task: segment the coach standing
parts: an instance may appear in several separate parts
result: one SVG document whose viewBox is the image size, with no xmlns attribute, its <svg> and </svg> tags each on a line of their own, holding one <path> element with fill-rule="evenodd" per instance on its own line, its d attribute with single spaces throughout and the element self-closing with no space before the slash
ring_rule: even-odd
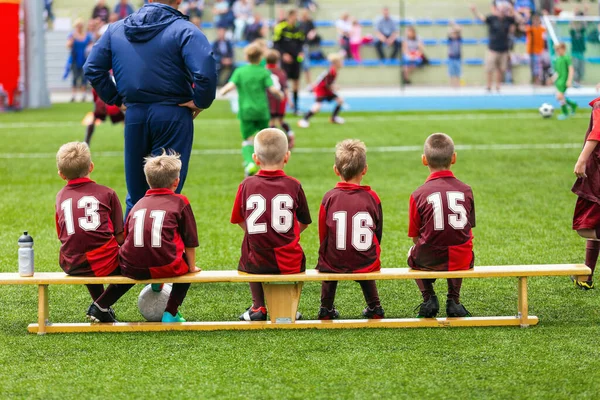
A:
<svg viewBox="0 0 600 400">
<path fill-rule="evenodd" d="M 294 10 L 290 10 L 286 20 L 282 21 L 275 26 L 273 37 L 273 47 L 281 53 L 282 57 L 282 68 L 286 73 L 288 79 L 292 81 L 294 109 L 294 113 L 298 114 L 298 102 L 299 80 L 302 62 L 304 57 L 303 48 L 306 39 L 304 33 L 297 24 L 297 12 Z"/>
<path fill-rule="evenodd" d="M 203 33 L 176 9 L 182 0 L 150 0 L 150 3 L 121 21 L 111 24 L 93 48 L 84 67 L 85 75 L 102 99 L 108 104 L 127 107 L 125 126 L 125 173 L 128 192 L 126 214 L 148 189 L 143 169 L 145 156 L 158 154 L 164 149 L 172 149 L 181 155 L 182 165 L 178 194 L 182 188 L 187 174 L 193 139 L 193 119 L 204 109 L 209 108 L 215 98 L 217 78 L 215 63 L 211 46 Z M 114 81 L 109 73 L 112 68 Z"/>
</svg>

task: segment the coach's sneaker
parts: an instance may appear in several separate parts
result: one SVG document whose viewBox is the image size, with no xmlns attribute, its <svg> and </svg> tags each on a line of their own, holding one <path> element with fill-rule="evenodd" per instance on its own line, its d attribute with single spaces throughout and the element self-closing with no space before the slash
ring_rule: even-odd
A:
<svg viewBox="0 0 600 400">
<path fill-rule="evenodd" d="M 239 316 L 239 320 L 244 321 L 266 321 L 267 319 L 267 311 L 265 307 L 260 307 L 256 308 L 252 307 L 249 307 L 243 314 Z"/>
<path fill-rule="evenodd" d="M 259 167 L 253 162 L 249 162 L 245 168 L 245 175 L 246 177 L 255 175 L 259 170 Z"/>
<path fill-rule="evenodd" d="M 329 310 L 325 307 L 320 307 L 318 315 L 318 319 L 321 320 L 330 320 L 339 318 L 339 313 L 335 308 L 335 307 L 330 310 Z"/>
<path fill-rule="evenodd" d="M 472 316 L 470 312 L 460 303 L 456 303 L 454 300 L 448 299 L 446 305 L 446 311 L 447 317 L 470 317 Z"/>
<path fill-rule="evenodd" d="M 343 124 L 345 123 L 345 119 L 339 116 L 334 116 L 336 117 L 332 117 L 330 121 L 334 124 Z"/>
<path fill-rule="evenodd" d="M 439 302 L 437 297 L 438 296 L 434 295 L 429 298 L 429 300 L 420 304 L 417 308 L 419 311 L 417 318 L 435 318 L 439 311 Z"/>
<path fill-rule="evenodd" d="M 584 281 L 579 281 L 576 276 L 571 276 L 570 278 L 573 282 L 576 288 L 580 289 L 585 291 L 594 289 L 594 284 L 592 280 Z"/>
<path fill-rule="evenodd" d="M 370 319 L 381 319 L 385 318 L 385 316 L 384 309 L 379 305 L 380 306 L 376 306 L 372 309 L 367 306 L 363 311 L 362 313 L 363 317 Z"/>
<path fill-rule="evenodd" d="M 168 311 L 164 311 L 162 319 L 162 323 L 179 323 L 186 322 L 186 321 L 182 316 L 180 312 L 178 311 L 176 315 L 174 316 L 170 313 Z"/>
<path fill-rule="evenodd" d="M 111 313 L 110 307 L 107 311 L 102 309 L 94 302 L 90 306 L 86 314 L 87 319 L 88 319 L 93 323 L 113 323 L 117 322 L 114 316 L 114 311 Z"/>
<path fill-rule="evenodd" d="M 300 119 L 297 123 L 300 128 L 308 128 L 310 126 L 310 122 L 308 120 L 304 119 Z"/>
</svg>

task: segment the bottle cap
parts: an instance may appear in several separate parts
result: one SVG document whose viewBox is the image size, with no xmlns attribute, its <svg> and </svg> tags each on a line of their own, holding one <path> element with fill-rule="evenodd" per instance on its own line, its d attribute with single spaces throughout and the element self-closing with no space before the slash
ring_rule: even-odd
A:
<svg viewBox="0 0 600 400">
<path fill-rule="evenodd" d="M 25 231 L 23 235 L 19 237 L 18 242 L 19 243 L 33 243 L 33 238 L 29 235 L 27 231 Z"/>
</svg>

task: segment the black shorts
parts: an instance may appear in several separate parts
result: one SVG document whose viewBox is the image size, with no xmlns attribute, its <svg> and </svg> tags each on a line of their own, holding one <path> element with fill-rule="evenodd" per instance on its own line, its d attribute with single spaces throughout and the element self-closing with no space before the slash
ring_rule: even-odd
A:
<svg viewBox="0 0 600 400">
<path fill-rule="evenodd" d="M 282 63 L 282 69 L 286 72 L 287 76 L 288 79 L 293 80 L 299 80 L 301 68 L 302 64 L 294 60 L 295 61 L 289 64 L 285 63 Z"/>
<path fill-rule="evenodd" d="M 339 97 L 335 94 L 328 96 L 321 96 L 316 98 L 316 102 L 330 102 L 335 100 Z"/>
</svg>

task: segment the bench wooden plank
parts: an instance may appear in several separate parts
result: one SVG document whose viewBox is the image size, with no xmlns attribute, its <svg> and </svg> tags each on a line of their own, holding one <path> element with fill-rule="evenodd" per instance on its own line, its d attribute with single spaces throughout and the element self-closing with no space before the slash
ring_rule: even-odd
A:
<svg viewBox="0 0 600 400">
<path fill-rule="evenodd" d="M 418 271 L 405 268 L 383 268 L 380 272 L 356 274 L 343 274 L 321 273 L 315 270 L 307 270 L 306 273 L 289 275 L 256 275 L 243 273 L 235 270 L 212 270 L 189 274 L 179 277 L 141 281 L 137 281 L 121 276 L 94 277 L 68 276 L 61 272 L 38 272 L 32 277 L 21 277 L 16 273 L 0 273 L 0 284 L 11 285 L 84 284 L 88 283 L 121 284 L 173 282 L 190 283 L 247 282 L 298 282 L 332 280 L 373 280 L 429 279 L 444 278 L 476 278 L 548 276 L 589 275 L 591 272 L 589 268 L 582 264 L 552 264 L 548 265 L 519 265 L 497 266 L 481 266 L 465 271 Z"/>
<path fill-rule="evenodd" d="M 360 320 L 332 320 L 328 321 L 308 320 L 301 320 L 293 323 L 253 322 L 238 321 L 226 322 L 191 322 L 167 324 L 144 322 L 105 324 L 73 323 L 50 324 L 45 326 L 45 333 L 78 333 L 101 332 L 148 332 L 171 331 L 206 331 L 229 330 L 255 330 L 278 329 L 345 329 L 368 328 L 395 328 L 470 327 L 519 326 L 523 324 L 521 318 L 516 316 L 508 316 L 504 317 L 472 317 L 468 318 L 404 319 Z M 529 326 L 538 324 L 538 318 L 534 316 L 529 316 L 526 321 Z M 29 333 L 39 333 L 38 324 L 31 324 L 28 328 Z"/>
</svg>

